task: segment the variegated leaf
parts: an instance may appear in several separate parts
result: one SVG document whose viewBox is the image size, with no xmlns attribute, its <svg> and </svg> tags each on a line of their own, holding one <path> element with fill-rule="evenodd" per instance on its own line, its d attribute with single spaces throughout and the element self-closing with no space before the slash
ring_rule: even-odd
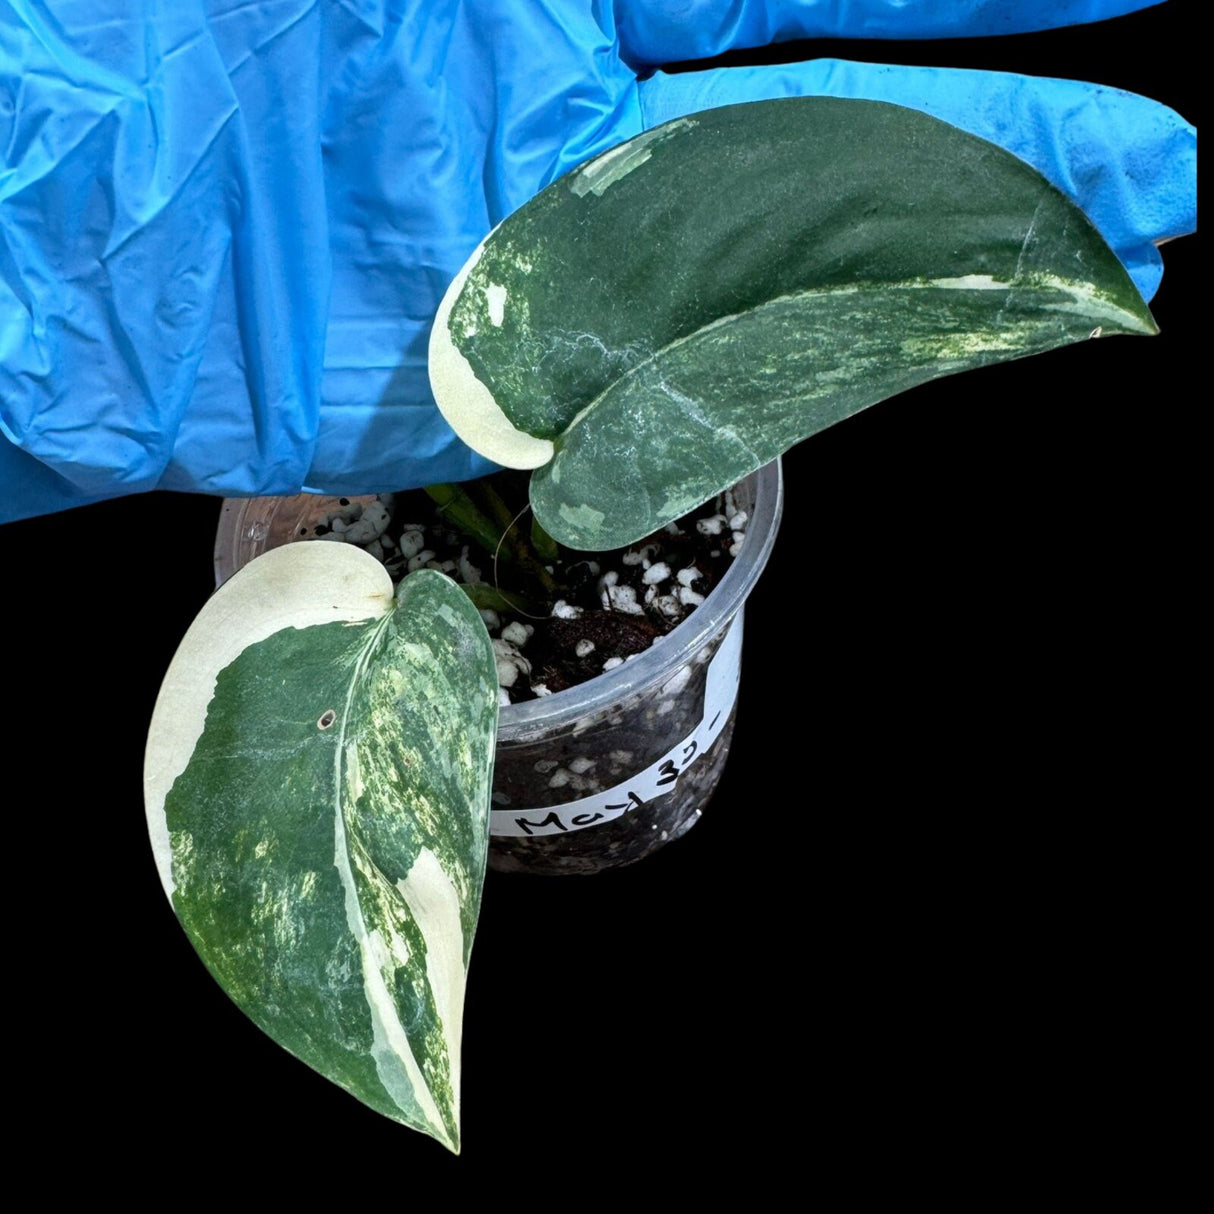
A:
<svg viewBox="0 0 1214 1214">
<path fill-rule="evenodd" d="M 1093 336 L 1156 331 L 1149 312 L 1118 259 L 1083 213 L 1035 170 L 999 147 L 914 110 L 860 99 L 796 98 L 720 108 L 665 124 L 601 155 L 549 187 L 492 232 L 454 281 L 436 320 L 430 347 L 431 381 L 441 409 L 464 440 L 497 463 L 534 469 L 531 494 L 536 517 L 557 540 L 576 549 L 607 549 L 636 541 L 807 437 L 877 401 L 938 376 L 1038 352 Z"/>
<path fill-rule="evenodd" d="M 279 1044 L 377 1110 L 458 1150 L 459 1043 L 466 968 L 480 901 L 487 851 L 487 818 L 496 725 L 497 691 L 492 650 L 477 610 L 462 591 L 440 574 L 424 570 L 405 578 L 396 594 L 381 564 L 347 545 L 299 543 L 260 555 L 215 593 L 186 635 L 164 681 L 150 728 L 144 772 L 149 827 L 161 877 L 187 933 L 210 971 L 239 1006 Z"/>
</svg>

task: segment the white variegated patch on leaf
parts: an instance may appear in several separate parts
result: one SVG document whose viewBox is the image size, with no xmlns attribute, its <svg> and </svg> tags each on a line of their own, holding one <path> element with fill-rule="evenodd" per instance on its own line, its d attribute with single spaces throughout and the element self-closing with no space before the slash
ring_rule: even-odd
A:
<svg viewBox="0 0 1214 1214">
<path fill-rule="evenodd" d="M 795 98 L 718 108 L 664 125 L 596 158 L 547 188 L 491 232 L 457 277 L 441 306 L 430 344 L 431 383 L 440 408 L 458 434 L 490 460 L 534 471 L 530 498 L 537 518 L 557 540 L 576 549 L 609 549 L 637 541 L 809 436 L 861 409 L 935 377 L 1031 354 L 1098 335 L 1154 333 L 1154 321 L 1124 268 L 1083 212 L 1035 170 L 1000 147 L 912 109 L 864 99 Z"/>
<path fill-rule="evenodd" d="M 298 543 L 264 553 L 218 589 L 189 630 L 166 676 L 151 723 L 145 762 L 145 799 L 156 861 L 172 904 L 205 964 L 236 1003 L 279 1044 L 372 1107 L 459 1150 L 459 1045 L 466 971 L 485 870 L 498 693 L 492 649 L 477 610 L 462 591 L 441 574 L 421 570 L 394 587 L 379 561 L 347 545 Z"/>
</svg>

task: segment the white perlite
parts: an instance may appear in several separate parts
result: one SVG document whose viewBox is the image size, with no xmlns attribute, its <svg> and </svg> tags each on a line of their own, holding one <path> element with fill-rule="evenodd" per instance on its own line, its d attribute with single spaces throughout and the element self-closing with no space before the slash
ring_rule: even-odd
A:
<svg viewBox="0 0 1214 1214">
<path fill-rule="evenodd" d="M 534 627 L 517 621 L 512 621 L 501 629 L 501 638 L 517 646 L 525 645 L 534 632 Z"/>
<path fill-rule="evenodd" d="M 530 674 L 531 664 L 519 651 L 516 646 L 504 639 L 493 639 L 491 643 L 493 648 L 499 687 L 508 688 L 514 685 L 520 673 Z"/>
<path fill-rule="evenodd" d="M 425 537 L 421 530 L 408 529 L 403 532 L 399 541 L 400 554 L 409 560 L 422 552 L 425 546 Z"/>
<path fill-rule="evenodd" d="M 617 585 L 619 578 L 618 572 L 614 570 L 608 570 L 599 580 L 597 586 L 601 604 L 604 609 L 610 609 L 610 591 Z"/>
<path fill-rule="evenodd" d="M 656 609 L 669 618 L 676 618 L 681 615 L 681 606 L 675 595 L 663 595 L 656 599 L 653 604 Z"/>
<path fill-rule="evenodd" d="M 637 599 L 636 590 L 630 586 L 610 585 L 607 590 L 608 602 L 603 604 L 611 609 L 624 614 L 644 615 L 644 607 Z"/>
<path fill-rule="evenodd" d="M 662 685 L 661 692 L 662 697 L 671 697 L 676 696 L 684 690 L 691 679 L 692 671 L 690 664 L 683 666 L 669 679 Z"/>
<path fill-rule="evenodd" d="M 346 541 L 357 544 L 366 544 L 379 537 L 385 530 L 390 520 L 390 513 L 386 505 L 379 499 L 365 505 L 359 517 L 347 526 L 345 536 Z"/>
<path fill-rule="evenodd" d="M 460 580 L 466 584 L 475 584 L 481 582 L 481 572 L 480 568 L 472 564 L 468 556 L 469 551 L 468 547 L 464 546 L 458 561 L 458 568 L 460 576 Z"/>
</svg>

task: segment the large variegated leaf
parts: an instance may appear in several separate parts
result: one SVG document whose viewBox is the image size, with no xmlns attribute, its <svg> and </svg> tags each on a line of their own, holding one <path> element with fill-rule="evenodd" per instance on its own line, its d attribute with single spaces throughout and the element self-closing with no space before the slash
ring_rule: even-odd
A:
<svg viewBox="0 0 1214 1214">
<path fill-rule="evenodd" d="M 497 691 L 492 650 L 478 612 L 461 590 L 440 574 L 423 570 L 405 579 L 396 594 L 381 564 L 347 545 L 300 543 L 273 550 L 254 560 L 214 594 L 184 639 L 165 679 L 150 727 L 144 787 L 149 825 L 161 877 L 186 931 L 208 968 L 238 1005 L 282 1046 L 372 1107 L 458 1150 L 459 1045 L 465 975 L 486 865 L 488 806 L 496 725 Z"/>
<path fill-rule="evenodd" d="M 436 320 L 430 348 L 431 382 L 441 409 L 462 438 L 497 463 L 534 469 L 531 496 L 537 518 L 557 539 L 576 548 L 605 549 L 633 542 L 820 429 L 932 377 L 1034 353 L 1100 334 L 1155 332 L 1151 315 L 1115 255 L 1080 210 L 1029 166 L 998 147 L 919 112 L 875 101 L 800 98 L 727 107 L 666 123 L 594 159 L 549 187 L 493 231 L 454 281 Z"/>
</svg>

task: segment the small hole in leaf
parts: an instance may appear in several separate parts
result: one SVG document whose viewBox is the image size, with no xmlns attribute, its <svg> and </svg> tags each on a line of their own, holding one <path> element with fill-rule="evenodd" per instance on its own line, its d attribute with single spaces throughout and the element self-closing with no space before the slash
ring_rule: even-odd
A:
<svg viewBox="0 0 1214 1214">
<path fill-rule="evenodd" d="M 318 720 L 317 723 L 318 728 L 325 730 L 331 727 L 336 720 L 336 715 L 335 711 L 330 709 L 324 712 Z"/>
<path fill-rule="evenodd" d="M 307 527 L 301 527 L 299 532 L 300 536 L 307 535 L 308 531 Z"/>
</svg>

